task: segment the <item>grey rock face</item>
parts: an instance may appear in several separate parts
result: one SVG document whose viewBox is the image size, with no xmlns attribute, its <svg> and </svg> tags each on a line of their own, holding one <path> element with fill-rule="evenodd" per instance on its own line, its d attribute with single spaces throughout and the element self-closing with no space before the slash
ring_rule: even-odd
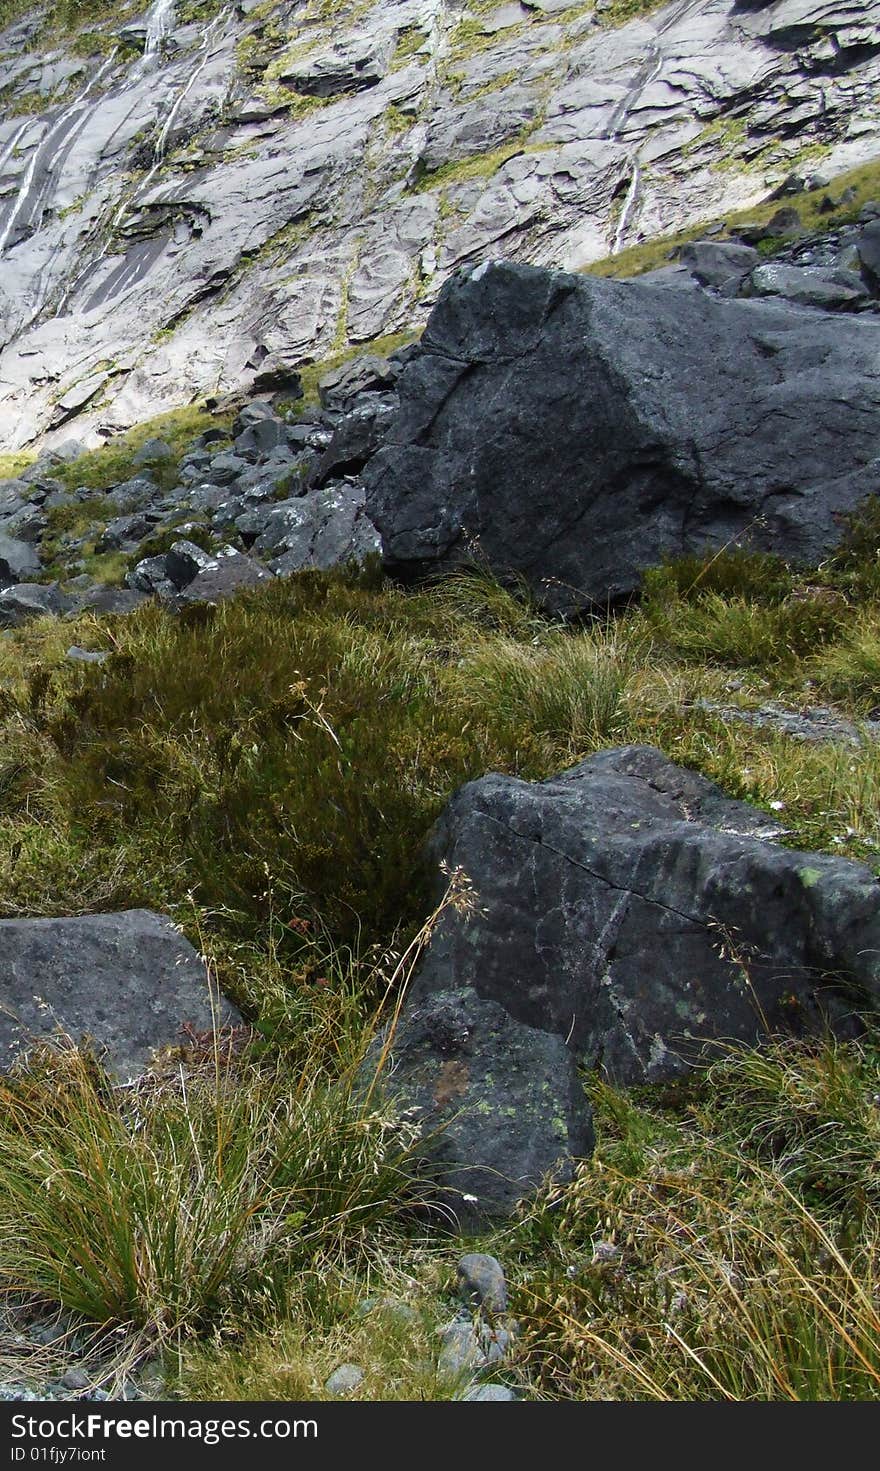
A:
<svg viewBox="0 0 880 1471">
<path fill-rule="evenodd" d="M 716 288 L 727 287 L 732 281 L 738 287 L 755 267 L 760 266 L 761 258 L 758 251 L 748 246 L 731 242 L 718 242 L 710 240 L 690 242 L 680 250 L 678 258 L 704 286 Z"/>
<path fill-rule="evenodd" d="M 180 1043 L 184 1026 L 210 1033 L 213 1023 L 206 967 L 194 950 L 166 918 L 143 909 L 70 918 L 0 921 L 0 1068 L 5 1069 L 36 1039 L 51 1037 L 59 1028 L 77 1040 L 91 1037 L 115 1077 L 125 1082 L 142 1072 L 155 1049 Z M 241 1017 L 222 997 L 216 1007 L 222 1024 L 237 1023 Z"/>
<path fill-rule="evenodd" d="M 431 989 L 425 985 L 418 1003 L 408 1007 L 393 1039 L 384 1087 L 406 1108 L 414 1110 L 423 1128 L 421 1148 L 425 1171 L 436 1184 L 435 1200 L 465 1229 L 511 1214 L 519 1200 L 533 1193 L 544 1177 L 569 1178 L 573 1160 L 589 1155 L 594 1145 L 591 1116 L 571 1053 L 560 1036 L 520 1023 L 498 1002 L 481 998 L 473 987 Z M 376 1065 L 382 1041 L 378 1041 L 366 1061 L 365 1076 Z M 459 979 L 449 970 L 446 981 Z"/>
<path fill-rule="evenodd" d="M 363 468 L 367 513 L 382 537 L 386 565 L 403 574 L 480 557 L 498 574 L 521 574 L 544 606 L 567 613 L 624 598 L 638 588 L 643 570 L 668 557 L 738 542 L 804 562 L 818 563 L 840 539 L 839 513 L 852 511 L 880 482 L 877 452 L 880 411 L 880 322 L 862 317 L 844 319 L 763 302 L 723 301 L 698 291 L 684 293 L 498 263 L 450 281 L 432 314 L 420 348 L 399 379 L 400 409 L 383 447 Z"/>
<path fill-rule="evenodd" d="M 880 0 L 831 0 L 743 9 L 727 0 L 678 0 L 619 25 L 606 23 L 606 9 L 541 0 L 465 12 L 458 0 L 367 0 L 351 7 L 284 5 L 276 28 L 247 0 L 196 24 L 176 24 L 147 67 L 127 49 L 82 48 L 78 57 L 34 27 L 5 29 L 2 40 L 8 111 L 0 121 L 0 247 L 4 267 L 0 296 L 0 449 L 17 448 L 46 431 L 59 440 L 72 422 L 91 447 L 105 434 L 204 396 L 297 387 L 284 377 L 296 364 L 421 322 L 449 272 L 500 253 L 573 270 L 637 241 L 757 203 L 791 174 L 799 153 L 820 143 L 827 179 L 877 154 Z M 70 42 L 92 27 L 114 42 L 117 18 L 84 15 Z M 42 114 L 16 109 L 42 87 L 47 103 Z M 66 79 L 70 91 L 54 105 L 46 87 Z"/>
<path fill-rule="evenodd" d="M 412 1017 L 443 1003 L 451 979 L 502 1010 L 517 1023 L 568 1039 L 577 1056 L 621 1085 L 676 1077 L 715 1039 L 752 1043 L 776 1029 L 804 1035 L 830 1024 L 848 1035 L 853 1011 L 880 1004 L 880 882 L 860 863 L 775 846 L 779 825 L 648 747 L 626 747 L 600 753 L 548 782 L 530 784 L 494 774 L 464 787 L 454 796 L 434 831 L 433 847 L 453 867 L 464 867 L 476 889 L 476 913 L 467 920 L 451 910 L 442 916 L 409 995 Z"/>
<path fill-rule="evenodd" d="M 767 262 L 753 270 L 748 279 L 746 294 L 767 297 L 779 297 L 796 304 L 833 310 L 857 310 L 868 304 L 870 296 L 858 275 L 846 270 L 824 270 L 820 268 L 802 268 Z"/>
<path fill-rule="evenodd" d="M 62 613 L 70 603 L 59 591 L 57 584 L 35 584 L 21 583 L 0 592 L 0 627 L 6 628 L 18 626 L 37 617 Z"/>
</svg>

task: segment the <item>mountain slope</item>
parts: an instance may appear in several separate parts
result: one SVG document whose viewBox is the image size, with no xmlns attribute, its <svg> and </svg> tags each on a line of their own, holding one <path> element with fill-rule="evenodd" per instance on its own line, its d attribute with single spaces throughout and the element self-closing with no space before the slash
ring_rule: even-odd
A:
<svg viewBox="0 0 880 1471">
<path fill-rule="evenodd" d="M 759 200 L 793 168 L 834 172 L 879 152 L 880 0 L 683 1 L 658 9 L 648 0 L 607 0 L 598 6 L 544 0 L 464 6 L 452 0 L 356 0 L 349 4 L 157 0 L 146 14 L 136 4 L 56 3 L 40 11 L 6 0 L 0 11 L 0 89 L 6 109 L 0 137 L 0 449 L 76 436 L 88 444 L 166 408 L 247 386 L 268 357 L 294 362 L 419 323 L 456 265 L 498 255 L 576 269 L 634 242 Z"/>
</svg>

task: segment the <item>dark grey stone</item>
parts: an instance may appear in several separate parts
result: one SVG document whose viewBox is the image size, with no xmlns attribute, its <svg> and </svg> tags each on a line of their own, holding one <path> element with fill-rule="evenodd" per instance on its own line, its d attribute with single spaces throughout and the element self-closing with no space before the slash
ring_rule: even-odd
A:
<svg viewBox="0 0 880 1471">
<path fill-rule="evenodd" d="M 397 395 L 387 393 L 370 393 L 359 400 L 334 428 L 330 443 L 308 473 L 307 482 L 309 488 L 316 488 L 339 476 L 356 474 L 363 466 L 367 459 L 380 448 L 398 407 Z"/>
<path fill-rule="evenodd" d="M 32 546 L 23 540 L 0 533 L 0 584 L 12 584 L 26 581 L 40 570 L 40 563 L 38 555 Z"/>
<path fill-rule="evenodd" d="M 364 491 L 362 486 L 345 483 L 336 483 L 277 504 L 266 516 L 265 528 L 254 543 L 254 554 L 266 558 L 273 573 L 285 576 L 308 567 L 327 569 L 352 562 L 362 564 L 371 555 L 378 555 L 381 549 L 378 535 L 364 511 Z"/>
<path fill-rule="evenodd" d="M 639 587 L 644 570 L 668 557 L 740 543 L 816 566 L 841 539 L 840 513 L 853 511 L 880 483 L 880 323 L 864 315 L 839 317 L 774 302 L 721 300 L 702 292 L 680 292 L 500 263 L 449 280 L 431 316 L 418 354 L 409 361 L 398 383 L 401 406 L 382 447 L 363 469 L 367 514 L 380 533 L 389 570 L 409 575 L 478 558 L 499 575 L 521 575 L 544 605 L 567 614 L 627 597 Z"/>
<path fill-rule="evenodd" d="M 424 988 L 420 1001 L 406 1008 L 392 1040 L 384 1088 L 421 1123 L 423 1137 L 419 1145 L 423 1169 L 432 1182 L 432 1196 L 465 1231 L 511 1214 L 519 1201 L 533 1193 L 545 1177 L 570 1178 L 573 1160 L 590 1154 L 593 1146 L 592 1118 L 571 1052 L 561 1037 L 520 1023 L 498 1002 L 481 998 L 471 987 L 452 988 L 458 978 L 447 971 L 448 989 Z M 377 1063 L 384 1039 L 378 1038 L 363 1067 L 368 1080 Z"/>
<path fill-rule="evenodd" d="M 856 246 L 863 276 L 874 297 L 880 295 L 880 218 L 874 218 L 864 225 L 858 236 Z"/>
<path fill-rule="evenodd" d="M 468 919 L 450 908 L 441 917 L 408 995 L 413 1012 L 446 996 L 451 979 L 504 1008 L 518 1023 L 565 1037 L 580 1059 L 622 1085 L 660 1080 L 682 1074 L 705 1048 L 722 1039 L 752 1044 L 774 1031 L 812 1035 L 830 1026 L 845 1036 L 857 1029 L 853 1013 L 880 1005 L 880 884 L 867 867 L 844 859 L 779 847 L 772 839 L 784 831 L 777 822 L 646 746 L 603 751 L 547 782 L 529 783 L 494 774 L 467 785 L 453 797 L 433 832 L 432 851 L 452 869 L 464 868 L 475 888 L 474 914 Z"/>
<path fill-rule="evenodd" d="M 384 391 L 393 387 L 399 374 L 399 366 L 375 355 L 365 354 L 348 361 L 326 375 L 320 381 L 318 387 L 320 401 L 323 407 L 348 410 L 360 393 Z"/>
<path fill-rule="evenodd" d="M 701 240 L 688 243 L 679 250 L 678 258 L 682 265 L 686 266 L 701 284 L 708 287 L 720 288 L 732 280 L 740 285 L 752 270 L 761 263 L 761 258 L 757 250 L 739 243 Z"/>
<path fill-rule="evenodd" d="M 15 627 L 41 616 L 61 614 L 71 603 L 60 592 L 57 583 L 45 584 L 21 583 L 0 592 L 0 627 L 5 628 Z"/>
<path fill-rule="evenodd" d="M 262 564 L 240 553 L 218 557 L 216 568 L 203 570 L 181 591 L 174 601 L 177 608 L 197 603 L 214 604 L 238 592 L 270 580 L 272 575 Z"/>
<path fill-rule="evenodd" d="M 859 310 L 871 299 L 860 277 L 847 270 L 815 267 L 802 267 L 773 262 L 757 266 L 748 277 L 742 289 L 742 294 L 766 297 L 780 297 L 798 305 L 841 311 Z"/>
<path fill-rule="evenodd" d="M 202 1034 L 212 1032 L 212 1007 L 205 964 L 167 918 L 143 909 L 114 913 L 52 919 L 0 920 L 0 1065 L 4 1070 L 37 1039 L 53 1037 L 60 1029 L 77 1041 L 87 1035 L 104 1055 L 114 1077 L 126 1082 L 143 1071 L 155 1049 L 181 1043 L 184 1026 Z M 217 1014 L 224 1024 L 241 1021 L 235 1009 L 220 997 Z"/>
<path fill-rule="evenodd" d="M 195 543 L 182 539 L 172 545 L 165 557 L 165 574 L 179 591 L 193 581 L 200 573 L 216 570 L 219 564 L 217 556 L 204 550 Z"/>
</svg>

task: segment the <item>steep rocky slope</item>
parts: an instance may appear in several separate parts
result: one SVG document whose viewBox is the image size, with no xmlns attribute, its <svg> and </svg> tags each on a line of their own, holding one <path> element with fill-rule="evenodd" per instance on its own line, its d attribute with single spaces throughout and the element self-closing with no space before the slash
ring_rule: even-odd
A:
<svg viewBox="0 0 880 1471">
<path fill-rule="evenodd" d="M 156 0 L 149 11 L 136 4 L 30 7 L 8 0 L 0 6 L 0 257 L 0 449 L 76 436 L 89 443 L 170 406 L 248 386 L 256 372 L 417 326 L 454 267 L 498 255 L 575 270 L 632 242 L 761 199 L 793 169 L 834 173 L 877 152 L 880 0 L 682 0 L 660 9 L 647 0 L 600 0 L 597 5 L 544 0 L 461 4 L 454 0 L 359 0 L 355 3 Z"/>
</svg>

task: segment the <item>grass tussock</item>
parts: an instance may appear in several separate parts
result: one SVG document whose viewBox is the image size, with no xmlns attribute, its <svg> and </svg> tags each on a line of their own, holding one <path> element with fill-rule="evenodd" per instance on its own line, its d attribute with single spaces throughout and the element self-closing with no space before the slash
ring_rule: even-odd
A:
<svg viewBox="0 0 880 1471">
<path fill-rule="evenodd" d="M 880 1397 L 880 1306 L 878 1302 L 877 1253 L 880 1242 L 877 1163 L 880 1140 L 876 1095 L 879 1076 L 876 1046 L 774 1048 L 761 1055 L 735 1053 L 713 1065 L 690 1095 L 640 1106 L 600 1086 L 595 1091 L 602 1141 L 596 1157 L 570 1189 L 550 1193 L 531 1219 L 531 1230 L 543 1239 L 541 1265 L 525 1267 L 518 1304 L 529 1322 L 522 1365 L 547 1396 L 584 1399 L 659 1400 L 874 1400 Z"/>
<path fill-rule="evenodd" d="M 45 1050 L 27 1071 L 0 1090 L 0 1292 L 35 1295 L 80 1314 L 88 1321 L 151 1330 L 161 1342 L 223 1319 L 246 1302 L 249 1314 L 283 1305 L 286 1281 L 333 1250 L 353 1255 L 385 1217 L 398 1213 L 410 1192 L 407 1161 L 413 1130 L 363 1106 L 340 1081 L 329 1082 L 321 1068 L 306 1077 L 253 1058 L 231 1058 L 221 1037 L 200 1065 L 171 1063 L 130 1091 L 112 1087 L 97 1065 L 75 1049 Z"/>
</svg>

